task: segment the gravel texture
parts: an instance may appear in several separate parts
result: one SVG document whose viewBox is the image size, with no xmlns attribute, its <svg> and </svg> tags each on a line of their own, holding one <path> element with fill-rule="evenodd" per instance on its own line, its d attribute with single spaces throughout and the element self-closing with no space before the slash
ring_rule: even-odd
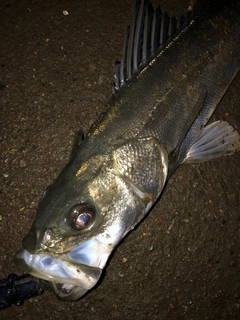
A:
<svg viewBox="0 0 240 320">
<path fill-rule="evenodd" d="M 76 133 L 81 129 L 86 133 L 91 125 L 103 110 L 111 95 L 110 84 L 113 80 L 113 61 L 121 58 L 121 50 L 125 29 L 131 19 L 133 0 L 91 0 L 87 1 L 75 0 L 2 0 L 0 4 L 0 77 L 1 143 L 0 279 L 13 272 L 22 273 L 13 263 L 13 256 L 21 246 L 21 240 L 27 233 L 34 217 L 36 207 L 43 191 L 56 177 L 68 160 Z M 213 162 L 181 166 L 169 181 L 160 200 L 145 220 L 126 238 L 112 255 L 99 285 L 78 302 L 70 303 L 58 300 L 53 293 L 45 292 L 42 296 L 26 301 L 22 307 L 13 306 L 1 312 L 1 319 L 55 319 L 73 320 L 78 319 L 98 320 L 102 319 L 211 320 L 240 320 L 240 215 L 239 211 L 240 191 L 240 153 Z M 228 120 L 240 133 L 240 76 L 238 76 L 227 92 L 213 118 Z M 172 13 L 179 15 L 186 11 L 188 1 L 162 0 L 162 7 Z"/>
</svg>

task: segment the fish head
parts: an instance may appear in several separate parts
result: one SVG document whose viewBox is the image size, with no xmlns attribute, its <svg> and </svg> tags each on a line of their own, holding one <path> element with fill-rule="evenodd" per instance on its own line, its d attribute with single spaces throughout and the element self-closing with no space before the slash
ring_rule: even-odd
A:
<svg viewBox="0 0 240 320">
<path fill-rule="evenodd" d="M 125 144 L 113 150 L 108 154 L 93 156 L 79 165 L 79 158 L 73 159 L 60 174 L 54 183 L 45 192 L 39 204 L 36 216 L 28 235 L 23 240 L 23 249 L 18 252 L 15 257 L 15 263 L 27 273 L 50 282 L 53 290 L 58 297 L 65 300 L 77 300 L 95 285 L 101 276 L 102 271 L 112 251 L 125 235 L 138 223 L 151 207 L 164 186 L 167 173 L 167 156 L 165 150 L 160 148 L 152 140 L 146 140 L 147 150 L 142 146 L 136 146 L 141 142 L 129 143 Z M 149 152 L 154 154 L 154 160 L 149 161 Z M 150 151 L 150 144 L 154 151 Z"/>
</svg>

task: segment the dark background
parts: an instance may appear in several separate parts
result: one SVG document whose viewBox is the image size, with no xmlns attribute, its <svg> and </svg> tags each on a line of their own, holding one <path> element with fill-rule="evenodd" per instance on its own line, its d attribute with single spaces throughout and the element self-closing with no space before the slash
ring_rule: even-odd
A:
<svg viewBox="0 0 240 320">
<path fill-rule="evenodd" d="M 93 122 L 100 114 L 111 95 L 110 84 L 113 80 L 113 61 L 121 58 L 121 50 L 125 30 L 131 19 L 133 0 L 91 0 L 87 1 L 27 0 L 0 0 L 0 96 L 1 118 L 1 180 L 0 245 L 0 279 L 13 272 L 22 273 L 13 263 L 13 256 L 21 246 L 21 240 L 27 233 L 34 217 L 36 206 L 44 190 L 56 177 L 68 160 L 76 133 L 80 128 L 86 133 Z M 70 303 L 59 301 L 54 294 L 46 292 L 40 297 L 26 301 L 23 307 L 12 306 L 9 310 L 1 311 L 0 319 L 89 319 L 156 319 L 231 320 L 240 319 L 240 216 L 239 212 L 240 188 L 240 154 L 212 162 L 182 166 L 169 181 L 159 202 L 145 220 L 120 245 L 110 260 L 101 283 L 78 302 Z M 240 77 L 239 75 L 229 89 L 213 118 L 228 120 L 240 133 Z M 188 1 L 162 0 L 162 8 L 178 15 L 186 12 Z M 69 14 L 64 16 L 63 10 L 67 10 Z"/>
</svg>

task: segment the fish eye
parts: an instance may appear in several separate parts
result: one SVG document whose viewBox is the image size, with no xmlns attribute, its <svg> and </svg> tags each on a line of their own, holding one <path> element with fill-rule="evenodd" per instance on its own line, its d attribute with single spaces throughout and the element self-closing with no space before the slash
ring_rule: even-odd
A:
<svg viewBox="0 0 240 320">
<path fill-rule="evenodd" d="M 70 227 L 76 230 L 81 230 L 85 228 L 91 224 L 93 222 L 96 215 L 96 209 L 93 205 L 86 203 L 80 203 L 82 204 L 77 204 L 75 205 L 69 210 L 67 220 Z"/>
</svg>

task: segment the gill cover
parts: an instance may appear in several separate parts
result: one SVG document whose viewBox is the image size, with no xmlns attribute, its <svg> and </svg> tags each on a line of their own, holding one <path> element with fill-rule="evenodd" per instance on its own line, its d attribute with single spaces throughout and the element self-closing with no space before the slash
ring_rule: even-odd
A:
<svg viewBox="0 0 240 320">
<path fill-rule="evenodd" d="M 109 154 L 94 156 L 77 168 L 75 161 L 69 163 L 52 186 L 46 193 L 40 204 L 38 212 L 29 233 L 23 241 L 23 248 L 15 257 L 15 263 L 25 271 L 37 277 L 51 282 L 53 291 L 61 298 L 67 300 L 77 300 L 97 283 L 108 258 L 114 248 L 125 235 L 144 217 L 158 197 L 164 186 L 167 175 L 167 153 L 155 138 L 149 137 L 148 138 L 136 139 L 130 142 L 120 141 L 111 146 Z"/>
</svg>

